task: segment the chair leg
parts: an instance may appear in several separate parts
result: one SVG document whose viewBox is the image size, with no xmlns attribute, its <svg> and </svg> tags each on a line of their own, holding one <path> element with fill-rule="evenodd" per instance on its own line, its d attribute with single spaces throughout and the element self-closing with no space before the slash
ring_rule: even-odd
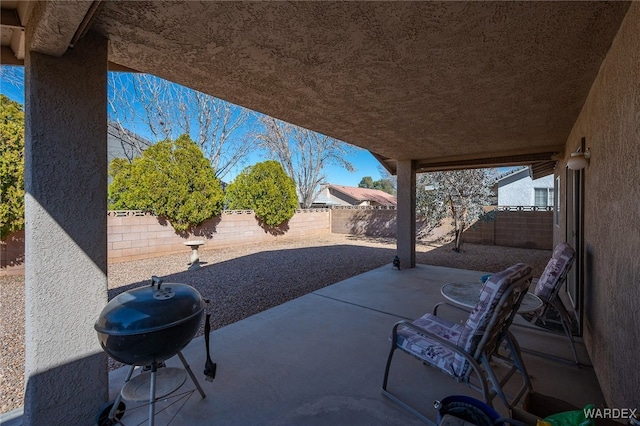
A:
<svg viewBox="0 0 640 426">
<path fill-rule="evenodd" d="M 530 392 L 533 390 L 533 387 L 525 365 L 522 359 L 522 356 L 519 344 L 513 335 L 509 332 L 506 333 L 505 340 L 506 344 L 511 353 L 513 361 L 518 371 L 523 378 L 524 384 L 519 393 L 513 401 L 513 405 L 517 404 L 522 397 L 527 391 Z"/>
<path fill-rule="evenodd" d="M 386 365 L 385 370 L 382 388 L 382 394 L 386 397 L 390 399 L 426 423 L 430 425 L 436 426 L 437 425 L 428 418 L 406 403 L 394 395 L 390 393 L 387 389 L 388 379 L 392 358 L 397 347 L 393 342 L 388 356 Z"/>
<path fill-rule="evenodd" d="M 565 334 L 569 341 L 574 357 L 576 365 L 580 365 L 578 358 L 572 331 L 571 328 L 571 324 L 568 312 L 563 308 L 557 307 L 559 306 L 554 306 L 558 312 L 560 317 L 561 323 L 563 327 Z"/>
<path fill-rule="evenodd" d="M 424 422 L 429 425 L 438 426 L 433 421 L 415 409 L 404 402 L 394 395 L 387 391 L 383 389 L 383 395 L 391 400 Z"/>
<path fill-rule="evenodd" d="M 570 359 L 563 358 L 527 348 L 523 348 L 521 351 L 532 354 L 557 361 L 573 364 L 579 367 L 584 366 L 590 366 L 587 364 L 581 364 L 579 361 L 575 345 L 575 341 L 572 329 L 572 322 L 570 313 L 563 306 L 561 300 L 556 303 L 551 303 L 551 305 L 560 318 L 560 325 L 562 326 L 564 333 L 568 340 L 573 354 L 574 359 L 573 363 Z M 528 317 L 524 315 L 520 315 L 526 320 L 532 324 L 532 326 L 513 323 L 514 326 L 517 326 L 522 328 L 535 329 L 547 331 L 544 327 L 535 326 L 535 317 Z M 560 332 L 554 330 L 549 332 L 556 334 L 560 334 Z"/>
<path fill-rule="evenodd" d="M 497 396 L 500 398 L 505 406 L 510 409 L 511 406 L 506 395 L 502 389 L 502 384 L 499 378 L 498 378 L 490 364 L 490 359 L 483 355 L 482 358 L 482 363 L 488 377 L 488 380 L 491 384 L 491 394 L 487 397 L 485 395 L 485 402 L 493 408 L 493 399 Z M 502 379 L 506 380 L 512 373 L 511 371 L 508 376 Z"/>
<path fill-rule="evenodd" d="M 392 359 L 394 353 L 396 348 L 396 345 L 392 343 L 392 344 L 388 357 L 386 365 L 385 370 L 382 389 L 386 391 L 387 387 L 388 380 L 388 376 Z"/>
<path fill-rule="evenodd" d="M 507 372 L 500 381 L 491 366 L 488 357 L 483 356 L 482 361 L 489 380 L 491 383 L 493 391 L 493 395 L 499 396 L 506 408 L 510 409 L 519 402 L 524 395 L 532 390 L 532 385 L 526 368 L 522 360 L 519 345 L 513 336 L 508 332 L 504 338 L 504 343 L 509 353 L 509 357 L 497 353 L 493 356 L 507 363 L 510 368 L 509 372 Z M 523 384 L 517 393 L 510 402 L 503 390 L 502 387 L 516 372 L 522 376 Z"/>
</svg>

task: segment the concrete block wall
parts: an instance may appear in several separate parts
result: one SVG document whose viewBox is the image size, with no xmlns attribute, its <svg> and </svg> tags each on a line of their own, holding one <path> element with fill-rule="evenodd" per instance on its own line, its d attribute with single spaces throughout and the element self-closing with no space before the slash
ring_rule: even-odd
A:
<svg viewBox="0 0 640 426">
<path fill-rule="evenodd" d="M 0 240 L 0 275 L 24 275 L 25 231 L 23 230 L 9 234 L 4 240 Z"/>
<path fill-rule="evenodd" d="M 553 212 L 549 211 L 533 211 L 531 212 L 496 212 L 495 240 L 494 245 L 512 246 L 516 247 L 553 250 Z"/>
<path fill-rule="evenodd" d="M 107 221 L 108 263 L 136 260 L 175 253 L 188 253 L 189 249 L 183 243 L 190 240 L 201 239 L 207 243 L 200 250 L 212 250 L 237 245 L 266 242 L 279 238 L 307 236 L 332 233 L 396 238 L 396 209 L 362 208 L 311 209 L 297 211 L 287 225 L 270 232 L 261 227 L 252 211 L 226 211 L 218 218 L 210 219 L 189 234 L 177 234 L 168 222 L 151 215 L 132 212 L 110 212 Z M 553 213 L 545 211 L 498 211 L 492 220 L 479 221 L 464 233 L 465 243 L 544 249 L 553 249 Z M 0 275 L 24 274 L 24 232 L 18 232 L 2 241 Z M 451 227 L 446 224 L 434 231 L 431 236 L 444 235 Z"/>
<path fill-rule="evenodd" d="M 487 219 L 478 221 L 464 233 L 464 241 L 468 243 L 551 250 L 553 246 L 553 211 L 494 211 Z"/>
<path fill-rule="evenodd" d="M 495 233 L 496 221 L 492 220 L 488 221 L 478 220 L 463 233 L 464 242 L 475 244 L 491 245 L 495 245 Z"/>
<path fill-rule="evenodd" d="M 473 244 L 496 245 L 515 247 L 541 249 L 553 249 L 553 211 L 494 211 L 487 219 L 478 221 L 464 233 L 464 241 Z M 389 210 L 354 208 L 333 208 L 331 219 L 331 232 L 341 234 L 355 234 L 396 238 L 396 210 Z M 431 236 L 444 236 L 452 229 L 447 220 L 440 228 L 433 231 Z"/>
<path fill-rule="evenodd" d="M 152 215 L 136 215 L 132 212 L 110 212 L 108 219 L 108 259 L 110 263 L 135 260 L 175 253 L 188 253 L 189 249 L 183 243 L 192 240 L 204 240 L 205 244 L 200 250 L 208 250 L 237 245 L 272 241 L 277 238 L 305 236 L 309 235 L 326 234 L 330 232 L 330 211 L 325 209 L 299 210 L 286 225 L 274 230 L 266 230 L 261 227 L 252 211 L 225 211 L 220 217 L 209 219 L 190 233 L 177 234 L 169 223 Z"/>
<path fill-rule="evenodd" d="M 396 209 L 351 208 L 333 208 L 331 211 L 331 233 L 344 234 L 363 235 L 385 237 L 396 237 Z"/>
</svg>

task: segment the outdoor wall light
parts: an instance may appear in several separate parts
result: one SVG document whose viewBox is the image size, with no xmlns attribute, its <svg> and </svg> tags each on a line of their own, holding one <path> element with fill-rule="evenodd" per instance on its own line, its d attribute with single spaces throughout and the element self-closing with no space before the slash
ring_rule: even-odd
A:
<svg viewBox="0 0 640 426">
<path fill-rule="evenodd" d="M 587 148 L 583 153 L 580 147 L 576 151 L 571 153 L 570 157 L 567 161 L 567 167 L 572 170 L 579 170 L 584 169 L 588 165 L 590 157 L 590 150 Z"/>
</svg>

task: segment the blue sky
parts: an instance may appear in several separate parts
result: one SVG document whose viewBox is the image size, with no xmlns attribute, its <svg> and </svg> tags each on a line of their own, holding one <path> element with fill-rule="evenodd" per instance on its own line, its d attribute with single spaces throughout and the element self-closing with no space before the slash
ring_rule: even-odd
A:
<svg viewBox="0 0 640 426">
<path fill-rule="evenodd" d="M 360 148 L 354 147 L 351 154 L 346 159 L 352 163 L 356 170 L 354 172 L 350 172 L 338 166 L 330 165 L 325 168 L 328 183 L 356 187 L 363 177 L 370 176 L 375 180 L 380 179 L 379 162 L 367 151 Z M 0 92 L 11 99 L 24 105 L 24 87 L 9 83 L 5 78 L 5 73 L 0 73 Z M 249 157 L 245 165 L 234 168 L 232 172 L 224 178 L 227 181 L 231 181 L 245 166 L 254 164 L 265 159 L 263 154 L 254 151 Z M 144 131 L 139 129 L 129 129 L 140 133 L 144 136 Z M 20 67 L 14 67 L 18 74 L 22 75 Z"/>
</svg>

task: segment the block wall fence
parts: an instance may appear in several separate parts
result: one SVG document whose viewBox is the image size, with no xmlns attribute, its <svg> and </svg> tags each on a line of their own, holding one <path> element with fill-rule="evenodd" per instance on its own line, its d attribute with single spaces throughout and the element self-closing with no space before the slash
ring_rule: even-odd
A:
<svg viewBox="0 0 640 426">
<path fill-rule="evenodd" d="M 10 234 L 4 239 L 0 241 L 0 276 L 5 275 L 24 275 L 25 245 L 25 231 L 21 230 Z"/>
<path fill-rule="evenodd" d="M 342 234 L 362 235 L 382 237 L 396 237 L 396 212 L 395 208 L 380 208 L 360 206 L 355 206 L 351 207 L 339 207 L 331 209 L 331 233 Z"/>
<path fill-rule="evenodd" d="M 277 239 L 307 236 L 330 233 L 330 211 L 326 209 L 299 210 L 284 227 L 267 230 L 261 226 L 252 211 L 224 211 L 220 217 L 209 219 L 189 233 L 176 233 L 169 223 L 152 215 L 135 212 L 109 212 L 108 223 L 108 259 L 110 263 L 136 260 L 175 253 L 187 253 L 191 250 L 183 244 L 192 240 L 202 240 L 206 243 L 199 249 L 204 251 L 239 245 L 272 241 Z"/>
<path fill-rule="evenodd" d="M 287 225 L 276 229 L 266 230 L 260 225 L 252 211 L 225 211 L 220 217 L 207 220 L 191 233 L 177 234 L 168 222 L 149 214 L 132 211 L 108 211 L 108 263 L 122 262 L 178 253 L 189 254 L 189 248 L 182 243 L 192 240 L 204 240 L 205 244 L 200 250 L 213 250 L 232 246 L 272 241 L 285 238 L 296 238 L 333 233 L 396 238 L 396 209 L 369 207 L 341 207 L 329 209 L 298 210 Z M 541 249 L 553 249 L 553 211 L 494 211 L 488 220 L 480 220 L 464 233 L 464 242 L 469 243 Z M 0 246 L 0 275 L 24 275 L 24 231 L 19 231 L 2 240 Z"/>
<path fill-rule="evenodd" d="M 517 208 L 503 210 L 499 209 L 487 211 L 484 219 L 480 219 L 463 233 L 464 243 L 505 246 L 521 248 L 553 250 L 553 211 Z"/>
</svg>

